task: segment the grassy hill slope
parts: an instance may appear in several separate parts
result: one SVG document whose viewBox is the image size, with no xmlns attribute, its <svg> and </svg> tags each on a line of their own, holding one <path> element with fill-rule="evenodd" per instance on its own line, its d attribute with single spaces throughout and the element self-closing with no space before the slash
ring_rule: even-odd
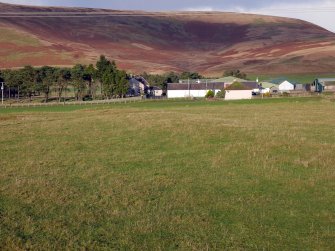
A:
<svg viewBox="0 0 335 251">
<path fill-rule="evenodd" d="M 318 26 L 299 20 L 276 17 L 245 14 L 213 12 L 180 12 L 158 13 L 75 8 L 31 7 L 4 4 L 0 4 L 0 29 L 13 33 L 25 39 L 34 40 L 37 45 L 34 49 L 31 43 L 20 44 L 21 38 L 14 39 L 12 35 L 0 38 L 0 55 L 2 59 L 0 67 L 15 67 L 30 63 L 36 65 L 50 64 L 63 65 L 71 65 L 76 62 L 86 63 L 95 61 L 99 54 L 104 54 L 116 60 L 121 67 L 137 72 L 145 70 L 149 72 L 179 71 L 190 70 L 210 74 L 221 74 L 225 69 L 240 68 L 248 72 L 279 73 L 332 72 L 335 61 L 335 51 L 334 34 Z"/>
</svg>

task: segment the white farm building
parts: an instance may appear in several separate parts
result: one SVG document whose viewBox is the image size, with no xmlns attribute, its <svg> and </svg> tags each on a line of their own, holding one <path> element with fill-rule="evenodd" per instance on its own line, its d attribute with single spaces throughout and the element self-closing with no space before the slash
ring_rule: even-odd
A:
<svg viewBox="0 0 335 251">
<path fill-rule="evenodd" d="M 235 100 L 248 99 L 252 99 L 252 90 L 226 90 L 225 93 L 225 100 Z"/>
<path fill-rule="evenodd" d="M 211 90 L 216 94 L 220 91 L 225 88 L 225 83 L 189 83 L 191 84 L 185 83 L 169 83 L 167 86 L 167 97 L 170 98 L 179 98 L 192 97 L 201 98 L 205 97 L 205 96 L 209 90 Z"/>
<path fill-rule="evenodd" d="M 281 82 L 278 87 L 279 91 L 283 92 L 287 91 L 291 91 L 295 90 L 295 85 L 286 80 L 282 82 Z"/>
</svg>

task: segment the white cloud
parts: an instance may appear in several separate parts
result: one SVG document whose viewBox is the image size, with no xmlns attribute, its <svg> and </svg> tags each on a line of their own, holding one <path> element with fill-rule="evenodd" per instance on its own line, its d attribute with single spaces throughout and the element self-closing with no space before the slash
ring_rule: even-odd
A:
<svg viewBox="0 0 335 251">
<path fill-rule="evenodd" d="M 29 0 L 31 1 L 27 0 L 1 0 L 1 2 L 4 2 L 12 4 L 30 5 L 45 5 L 49 4 L 49 1 L 41 0 Z"/>
<path fill-rule="evenodd" d="M 247 13 L 263 14 L 277 16 L 295 18 L 311 22 L 318 25 L 323 27 L 331 31 L 335 32 L 335 5 L 334 1 L 330 1 L 326 0 L 328 1 L 323 1 L 311 3 L 290 3 L 292 4 L 284 3 L 279 3 L 256 9 L 248 9 L 241 7 L 237 7 L 232 9 L 232 11 Z"/>
<path fill-rule="evenodd" d="M 214 11 L 214 8 L 213 7 L 205 6 L 203 7 L 187 8 L 183 10 L 185 11 L 203 11 L 207 12 Z"/>
</svg>

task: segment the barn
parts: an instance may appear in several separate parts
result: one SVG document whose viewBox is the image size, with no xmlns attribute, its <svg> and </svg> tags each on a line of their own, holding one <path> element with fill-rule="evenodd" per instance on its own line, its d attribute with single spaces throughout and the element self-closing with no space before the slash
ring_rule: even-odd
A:
<svg viewBox="0 0 335 251">
<path fill-rule="evenodd" d="M 167 86 L 167 97 L 170 98 L 180 98 L 191 97 L 204 98 L 208 91 L 211 90 L 216 94 L 225 88 L 225 83 L 168 83 Z"/>
</svg>

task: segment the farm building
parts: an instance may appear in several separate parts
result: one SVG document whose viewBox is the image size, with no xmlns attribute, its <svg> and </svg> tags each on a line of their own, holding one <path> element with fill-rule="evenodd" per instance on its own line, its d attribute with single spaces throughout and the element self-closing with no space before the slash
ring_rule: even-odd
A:
<svg viewBox="0 0 335 251">
<path fill-rule="evenodd" d="M 189 83 L 191 84 L 185 83 L 171 83 L 167 84 L 167 97 L 170 98 L 175 98 L 194 97 L 198 97 L 202 98 L 206 95 L 209 90 L 211 90 L 216 94 L 220 91 L 225 88 L 225 83 Z"/>
<path fill-rule="evenodd" d="M 155 97 L 161 97 L 163 94 L 163 90 L 160 88 L 156 86 L 150 86 L 149 89 L 150 92 L 150 96 Z"/>
<path fill-rule="evenodd" d="M 315 89 L 316 92 L 330 91 L 334 91 L 335 93 L 335 78 L 321 78 L 314 80 L 314 81 L 312 85 Z"/>
<path fill-rule="evenodd" d="M 293 91 L 295 89 L 295 85 L 290 82 L 286 80 L 284 81 L 278 85 L 278 87 L 279 91 L 283 92 L 288 91 Z"/>
<path fill-rule="evenodd" d="M 231 76 L 227 76 L 229 77 L 224 77 L 216 79 L 183 79 L 179 80 L 179 83 L 182 84 L 189 84 L 187 83 L 194 84 L 211 83 L 224 83 L 228 85 L 233 83 L 236 82 L 248 82 L 250 81 L 238 78 Z"/>
<path fill-rule="evenodd" d="M 277 85 L 267 82 L 261 82 L 259 83 L 260 89 L 260 94 L 264 94 L 269 93 L 271 92 L 271 88 L 277 86 Z"/>
<path fill-rule="evenodd" d="M 247 99 L 251 99 L 253 94 L 253 91 L 255 87 L 254 83 L 258 86 L 257 82 L 248 82 L 248 83 L 249 84 L 236 82 L 232 84 L 225 89 L 225 100 L 236 100 Z"/>
<path fill-rule="evenodd" d="M 263 88 L 256 82 L 251 82 L 247 81 L 249 82 L 242 82 L 243 85 L 247 88 L 252 90 L 252 94 L 255 95 L 261 93 L 261 92 Z"/>
</svg>

